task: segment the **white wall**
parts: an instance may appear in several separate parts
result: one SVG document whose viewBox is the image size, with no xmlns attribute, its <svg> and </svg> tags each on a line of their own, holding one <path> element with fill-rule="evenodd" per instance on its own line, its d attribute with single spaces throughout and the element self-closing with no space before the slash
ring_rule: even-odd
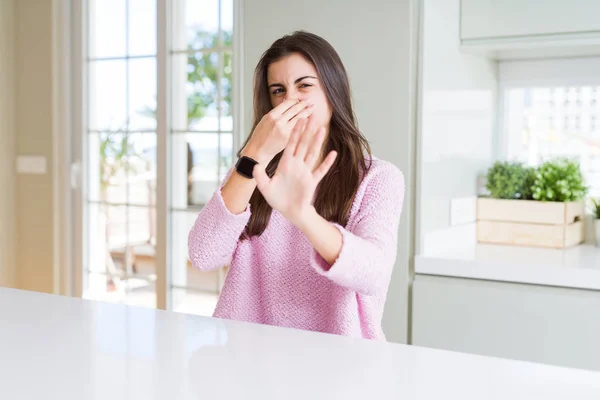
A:
<svg viewBox="0 0 600 400">
<path fill-rule="evenodd" d="M 420 162 L 420 200 L 417 205 L 420 217 L 419 230 L 422 242 L 418 252 L 425 253 L 447 242 L 456 245 L 456 241 L 474 241 L 474 227 L 466 226 L 450 229 L 450 199 L 470 197 L 477 194 L 477 174 L 485 172 L 493 157 L 493 148 L 497 86 L 497 64 L 491 61 L 459 52 L 459 0 L 424 0 L 423 40 L 422 51 L 422 106 L 420 128 L 421 141 Z"/>
<path fill-rule="evenodd" d="M 16 286 L 16 255 L 15 246 L 16 242 L 15 197 L 16 184 L 15 169 L 15 146 L 16 141 L 15 114 L 15 30 L 16 0 L 1 0 L 0 5 L 0 189 L 0 286 Z"/>
<path fill-rule="evenodd" d="M 246 116 L 244 127 L 248 130 L 251 123 L 253 70 L 261 55 L 274 40 L 287 33 L 300 29 L 311 31 L 326 38 L 338 51 L 349 73 L 353 92 L 354 103 L 361 130 L 370 141 L 376 156 L 391 161 L 403 171 L 407 186 L 407 191 L 400 229 L 397 260 L 384 316 L 384 331 L 390 341 L 407 342 L 409 263 L 411 251 L 412 189 L 413 157 L 412 112 L 414 72 L 412 68 L 416 25 L 414 15 L 416 0 L 378 0 L 365 2 L 361 0 L 309 0 L 302 2 L 294 2 L 270 0 L 248 0 L 243 2 L 243 48 L 245 56 L 244 81 Z"/>
<path fill-rule="evenodd" d="M 54 171 L 53 147 L 53 111 L 56 106 L 53 100 L 54 71 L 53 58 L 53 1 L 19 0 L 16 2 L 16 92 L 16 147 L 17 155 L 33 155 L 46 157 L 48 173 L 40 175 L 17 175 L 17 229 L 18 241 L 17 245 L 18 283 L 20 289 L 53 293 L 55 281 L 54 270 L 54 189 L 53 175 Z"/>
</svg>

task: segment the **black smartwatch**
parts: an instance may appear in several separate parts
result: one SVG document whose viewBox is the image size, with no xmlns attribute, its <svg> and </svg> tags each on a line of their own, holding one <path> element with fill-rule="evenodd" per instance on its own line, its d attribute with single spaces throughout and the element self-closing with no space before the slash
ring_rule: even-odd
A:
<svg viewBox="0 0 600 400">
<path fill-rule="evenodd" d="M 255 160 L 247 156 L 243 156 L 239 158 L 236 164 L 236 171 L 241 175 L 249 179 L 253 179 L 253 172 L 254 166 L 259 163 Z"/>
</svg>

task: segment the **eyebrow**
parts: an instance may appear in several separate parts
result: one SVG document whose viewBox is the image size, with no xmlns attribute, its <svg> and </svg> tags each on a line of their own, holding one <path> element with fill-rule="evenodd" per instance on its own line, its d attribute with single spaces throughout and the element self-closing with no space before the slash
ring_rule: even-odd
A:
<svg viewBox="0 0 600 400">
<path fill-rule="evenodd" d="M 304 76 L 297 79 L 296 79 L 294 83 L 296 84 L 300 82 L 305 79 L 317 79 L 316 77 L 312 76 Z M 283 87 L 284 85 L 280 83 L 274 83 L 268 86 L 269 88 L 276 87 Z"/>
</svg>

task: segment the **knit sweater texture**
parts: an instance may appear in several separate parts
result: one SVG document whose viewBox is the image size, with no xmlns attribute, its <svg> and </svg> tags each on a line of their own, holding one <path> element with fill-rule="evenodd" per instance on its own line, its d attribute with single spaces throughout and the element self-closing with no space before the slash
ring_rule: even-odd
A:
<svg viewBox="0 0 600 400">
<path fill-rule="evenodd" d="M 264 234 L 244 240 L 239 240 L 250 218 L 252 210 L 248 207 L 242 214 L 231 214 L 226 207 L 219 188 L 199 214 L 189 234 L 189 256 L 194 266 L 204 272 L 230 266 L 213 317 L 315 331 L 374 340 L 386 340 L 381 325 L 385 301 L 397 252 L 397 237 L 405 190 L 404 177 L 400 170 L 389 162 L 373 158 L 356 194 L 346 226 L 334 225 L 342 234 L 343 242 L 341 251 L 336 261 L 330 267 L 298 228 L 274 209 Z"/>
</svg>

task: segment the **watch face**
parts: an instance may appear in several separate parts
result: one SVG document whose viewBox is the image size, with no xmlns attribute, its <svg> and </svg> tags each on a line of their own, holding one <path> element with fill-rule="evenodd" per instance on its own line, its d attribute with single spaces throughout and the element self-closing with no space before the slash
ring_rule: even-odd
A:
<svg viewBox="0 0 600 400">
<path fill-rule="evenodd" d="M 253 171 L 254 167 L 257 163 L 256 161 L 248 157 L 244 156 L 238 160 L 238 161 L 236 165 L 236 169 L 238 173 L 247 178 L 252 179 L 253 177 Z"/>
</svg>

